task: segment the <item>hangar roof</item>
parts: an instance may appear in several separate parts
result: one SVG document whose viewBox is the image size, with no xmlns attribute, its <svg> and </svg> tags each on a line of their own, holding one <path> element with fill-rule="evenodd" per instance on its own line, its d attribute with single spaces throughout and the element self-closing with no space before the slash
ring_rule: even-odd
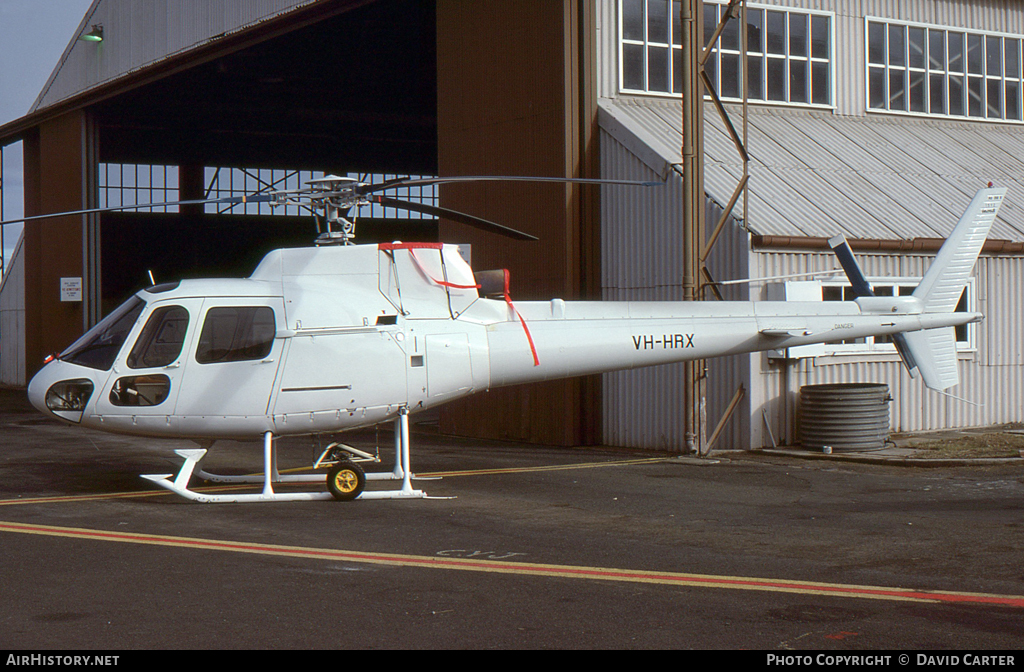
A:
<svg viewBox="0 0 1024 672">
<path fill-rule="evenodd" d="M 850 238 L 903 241 L 918 238 L 944 238 L 952 229 L 977 190 L 991 182 L 1009 187 L 1008 197 L 989 237 L 1018 243 L 1024 241 L 1024 185 L 1017 182 L 1024 173 L 1024 137 L 1019 126 L 875 115 L 852 117 L 814 111 L 750 106 L 748 116 L 750 167 L 748 228 L 754 235 L 805 238 L 828 238 L 840 231 Z M 681 165 L 682 125 L 680 100 L 621 98 L 599 100 L 601 126 L 633 150 L 648 166 L 664 175 L 671 166 Z M 743 172 L 741 159 L 717 111 L 708 104 L 705 109 L 705 193 L 721 204 L 727 203 Z M 730 108 L 734 126 L 740 132 L 740 111 Z M 737 203 L 734 214 L 743 220 L 742 203 Z"/>
<path fill-rule="evenodd" d="M 248 1 L 236 0 L 214 4 L 203 2 L 177 2 L 173 0 L 94 0 L 65 50 L 59 62 L 31 108 L 31 113 L 174 56 L 180 55 L 254 25 L 280 16 L 303 6 L 314 4 L 320 0 L 266 0 Z M 96 24 L 103 26 L 106 39 L 101 43 L 82 41 L 77 38 Z"/>
<path fill-rule="evenodd" d="M 99 130 L 99 162 L 178 165 L 190 164 L 323 170 L 433 174 L 436 170 L 436 34 L 433 2 L 422 0 L 221 0 L 215 3 L 172 0 L 95 0 L 28 115 L 0 127 L 0 145 L 15 141 L 48 120 L 85 107 Z M 103 42 L 78 41 L 95 23 L 103 25 Z"/>
</svg>

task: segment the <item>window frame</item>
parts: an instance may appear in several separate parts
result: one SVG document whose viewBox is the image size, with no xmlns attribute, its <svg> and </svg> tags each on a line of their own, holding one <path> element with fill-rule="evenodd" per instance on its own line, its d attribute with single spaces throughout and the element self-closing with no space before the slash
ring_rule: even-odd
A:
<svg viewBox="0 0 1024 672">
<path fill-rule="evenodd" d="M 1004 32 L 970 29 L 944 25 L 900 20 L 868 15 L 864 17 L 864 77 L 865 111 L 870 114 L 888 114 L 950 119 L 977 122 L 1024 124 L 1024 77 L 1021 72 L 1024 61 L 1024 35 Z M 906 73 L 903 79 L 905 103 L 893 108 L 890 88 L 894 71 Z M 924 38 L 922 62 L 917 66 L 910 62 L 911 31 L 921 31 Z M 892 27 L 898 27 L 904 37 L 902 62 L 894 64 L 890 55 Z M 911 90 L 913 74 L 919 74 L 922 83 L 924 110 L 914 109 Z M 881 62 L 872 60 L 872 25 L 883 26 Z M 1002 51 L 998 64 L 998 73 L 992 72 L 989 50 L 993 41 L 997 41 Z M 933 41 L 937 32 L 942 34 L 942 64 L 934 65 Z M 981 49 L 978 66 L 981 71 L 974 71 L 970 62 L 971 43 L 976 40 Z M 999 97 L 998 116 L 990 115 L 988 95 L 994 85 Z M 932 89 L 936 82 L 942 82 L 942 111 L 933 111 L 935 101 Z M 981 99 L 978 103 L 979 114 L 972 114 L 971 88 L 976 86 Z M 1007 93 L 1013 88 L 1016 116 L 1007 116 Z M 872 83 L 873 75 L 880 73 L 883 93 L 879 96 Z M 1007 59 L 1008 40 L 1016 44 L 1015 59 Z M 953 37 L 958 37 L 957 55 L 951 58 Z M 954 79 L 960 92 L 958 104 L 952 92 Z M 884 102 L 884 107 L 874 106 L 873 95 Z M 1007 76 L 1008 64 L 1014 65 L 1015 75 Z"/>
<path fill-rule="evenodd" d="M 272 306 L 256 304 L 240 304 L 238 305 L 219 305 L 211 306 L 203 312 L 202 325 L 198 327 L 199 333 L 192 358 L 199 364 L 204 366 L 208 365 L 227 364 L 237 362 L 250 362 L 263 360 L 270 356 L 277 336 L 278 318 L 277 312 Z M 216 316 L 217 311 L 229 311 L 252 311 L 251 316 L 246 320 L 249 330 L 253 328 L 257 313 L 261 310 L 270 311 L 272 325 L 274 330 L 269 339 L 259 342 L 260 348 L 259 354 L 242 356 L 239 354 L 250 348 L 255 347 L 255 343 L 242 347 L 228 348 L 223 355 L 212 359 L 208 358 L 209 353 L 218 351 L 211 348 L 203 357 L 204 338 L 207 334 L 207 327 L 214 328 L 210 320 L 211 312 Z M 231 346 L 236 346 L 236 339 L 239 335 L 239 324 L 236 320 L 232 335 Z"/>
<path fill-rule="evenodd" d="M 759 104 L 835 111 L 836 107 L 836 75 L 835 12 L 754 3 L 750 3 L 747 8 L 761 13 L 762 34 L 759 51 L 748 51 L 747 56 L 759 59 L 758 85 L 751 85 L 751 90 L 760 90 L 761 96 L 748 98 L 749 102 Z M 618 94 L 681 99 L 681 93 L 675 92 L 675 75 L 676 53 L 681 51 L 681 42 L 674 33 L 676 23 L 672 18 L 678 0 L 669 0 L 669 43 L 649 41 L 648 0 L 618 0 L 617 6 Z M 737 59 L 740 74 L 746 65 L 739 62 L 742 57 L 741 45 L 737 42 L 737 48 L 722 48 L 722 37 L 712 49 L 706 68 L 720 98 L 729 103 L 742 101 L 742 89 L 737 96 L 723 96 L 721 80 L 722 69 L 720 65 L 723 54 Z M 667 78 L 672 91 L 650 90 L 648 58 L 652 47 L 661 49 L 669 47 L 671 51 L 670 68 Z M 774 55 L 768 53 L 766 24 L 768 11 L 784 14 L 784 34 L 782 38 L 786 54 Z M 644 88 L 630 88 L 626 86 L 625 46 L 641 47 L 643 56 L 641 67 Z M 768 59 L 784 61 L 785 100 L 768 99 Z M 625 38 L 625 4 L 630 1 L 639 2 L 642 6 L 643 38 Z M 806 55 L 791 54 L 791 36 L 792 16 L 806 16 Z M 805 80 L 807 84 L 807 101 L 793 101 L 790 87 L 793 74 L 791 63 L 805 63 Z M 828 58 L 814 55 L 814 17 L 827 18 L 828 38 Z M 825 64 L 827 68 L 827 103 L 814 102 L 815 90 L 813 83 L 815 64 Z M 701 5 L 714 5 L 716 9 L 714 23 L 716 27 L 722 10 L 728 4 L 715 0 L 705 0 Z"/>
<path fill-rule="evenodd" d="M 108 371 L 113 367 L 125 344 L 131 336 L 147 306 L 146 302 L 137 296 L 132 296 L 104 318 L 58 355 L 58 359 L 82 366 L 102 371 Z M 95 355 L 101 348 L 105 352 Z"/>
<path fill-rule="evenodd" d="M 157 306 L 151 310 L 142 328 L 125 358 L 125 365 L 132 370 L 136 370 L 165 367 L 171 365 L 180 358 L 186 344 L 191 316 L 186 307 L 174 303 Z M 180 329 L 180 340 L 171 342 L 160 341 L 167 333 L 167 328 L 174 322 L 183 322 Z M 160 346 L 168 343 L 176 348 L 168 358 L 169 351 L 160 353 Z M 172 315 L 176 311 L 183 313 L 183 317 Z M 160 354 L 152 364 L 149 360 Z"/>
<path fill-rule="evenodd" d="M 856 343 L 824 343 L 824 356 L 872 355 L 877 354 L 897 354 L 895 346 L 891 341 L 877 343 L 872 335 Z M 922 277 L 893 277 L 870 277 L 866 279 L 875 290 L 882 285 L 907 290 L 906 296 L 921 283 Z M 966 336 L 964 340 L 957 339 L 956 344 L 957 354 L 977 352 L 977 324 L 970 323 L 964 326 Z M 965 287 L 966 301 L 964 312 L 977 312 L 977 295 L 975 278 L 970 277 Z M 826 288 L 837 288 L 851 289 L 851 284 L 845 279 L 821 280 L 822 301 L 825 301 L 824 294 Z M 854 300 L 852 298 L 842 300 Z"/>
</svg>

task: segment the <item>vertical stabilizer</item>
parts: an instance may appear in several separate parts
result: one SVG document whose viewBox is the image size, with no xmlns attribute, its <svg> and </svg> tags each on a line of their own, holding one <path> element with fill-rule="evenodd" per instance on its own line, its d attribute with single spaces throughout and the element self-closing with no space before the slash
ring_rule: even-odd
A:
<svg viewBox="0 0 1024 672">
<path fill-rule="evenodd" d="M 942 247 L 913 295 L 920 300 L 925 313 L 952 313 L 956 308 L 1005 195 L 1007 189 L 989 187 L 979 191 Z M 928 388 L 941 391 L 959 383 L 957 364 L 955 328 L 951 326 L 893 334 L 894 343 L 912 378 L 921 377 Z M 830 243 L 851 282 L 857 297 L 873 296 L 873 291 L 853 257 L 845 238 L 837 235 Z"/>
<path fill-rule="evenodd" d="M 955 310 L 1006 193 L 1006 188 L 990 188 L 979 191 L 942 247 L 913 295 L 922 301 L 924 313 L 950 313 Z M 960 383 L 957 365 L 955 329 L 951 326 L 901 334 L 902 339 L 915 365 L 910 371 L 912 377 L 920 376 L 929 388 L 941 391 Z"/>
<path fill-rule="evenodd" d="M 955 309 L 990 229 L 996 217 L 1007 188 L 986 188 L 978 192 L 953 231 L 941 248 L 925 276 L 913 295 L 921 299 L 925 312 L 951 312 Z"/>
</svg>

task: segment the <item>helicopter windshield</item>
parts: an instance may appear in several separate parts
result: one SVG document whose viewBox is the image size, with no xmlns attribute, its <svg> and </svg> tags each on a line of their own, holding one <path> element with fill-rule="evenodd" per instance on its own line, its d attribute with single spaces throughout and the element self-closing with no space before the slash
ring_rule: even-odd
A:
<svg viewBox="0 0 1024 672">
<path fill-rule="evenodd" d="M 109 370 L 113 364 L 128 335 L 146 304 L 143 300 L 134 296 L 103 319 L 58 356 L 61 360 L 100 370 Z"/>
</svg>

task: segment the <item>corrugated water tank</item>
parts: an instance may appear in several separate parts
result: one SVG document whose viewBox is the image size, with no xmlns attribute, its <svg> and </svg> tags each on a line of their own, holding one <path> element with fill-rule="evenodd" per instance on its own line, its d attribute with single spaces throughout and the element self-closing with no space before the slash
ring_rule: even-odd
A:
<svg viewBox="0 0 1024 672">
<path fill-rule="evenodd" d="M 801 444 L 804 449 L 821 452 L 827 447 L 836 452 L 845 452 L 878 450 L 884 447 L 889 435 L 889 403 L 892 399 L 889 393 L 888 385 L 879 383 L 846 383 L 842 384 L 807 385 L 800 388 L 800 432 Z"/>
</svg>

